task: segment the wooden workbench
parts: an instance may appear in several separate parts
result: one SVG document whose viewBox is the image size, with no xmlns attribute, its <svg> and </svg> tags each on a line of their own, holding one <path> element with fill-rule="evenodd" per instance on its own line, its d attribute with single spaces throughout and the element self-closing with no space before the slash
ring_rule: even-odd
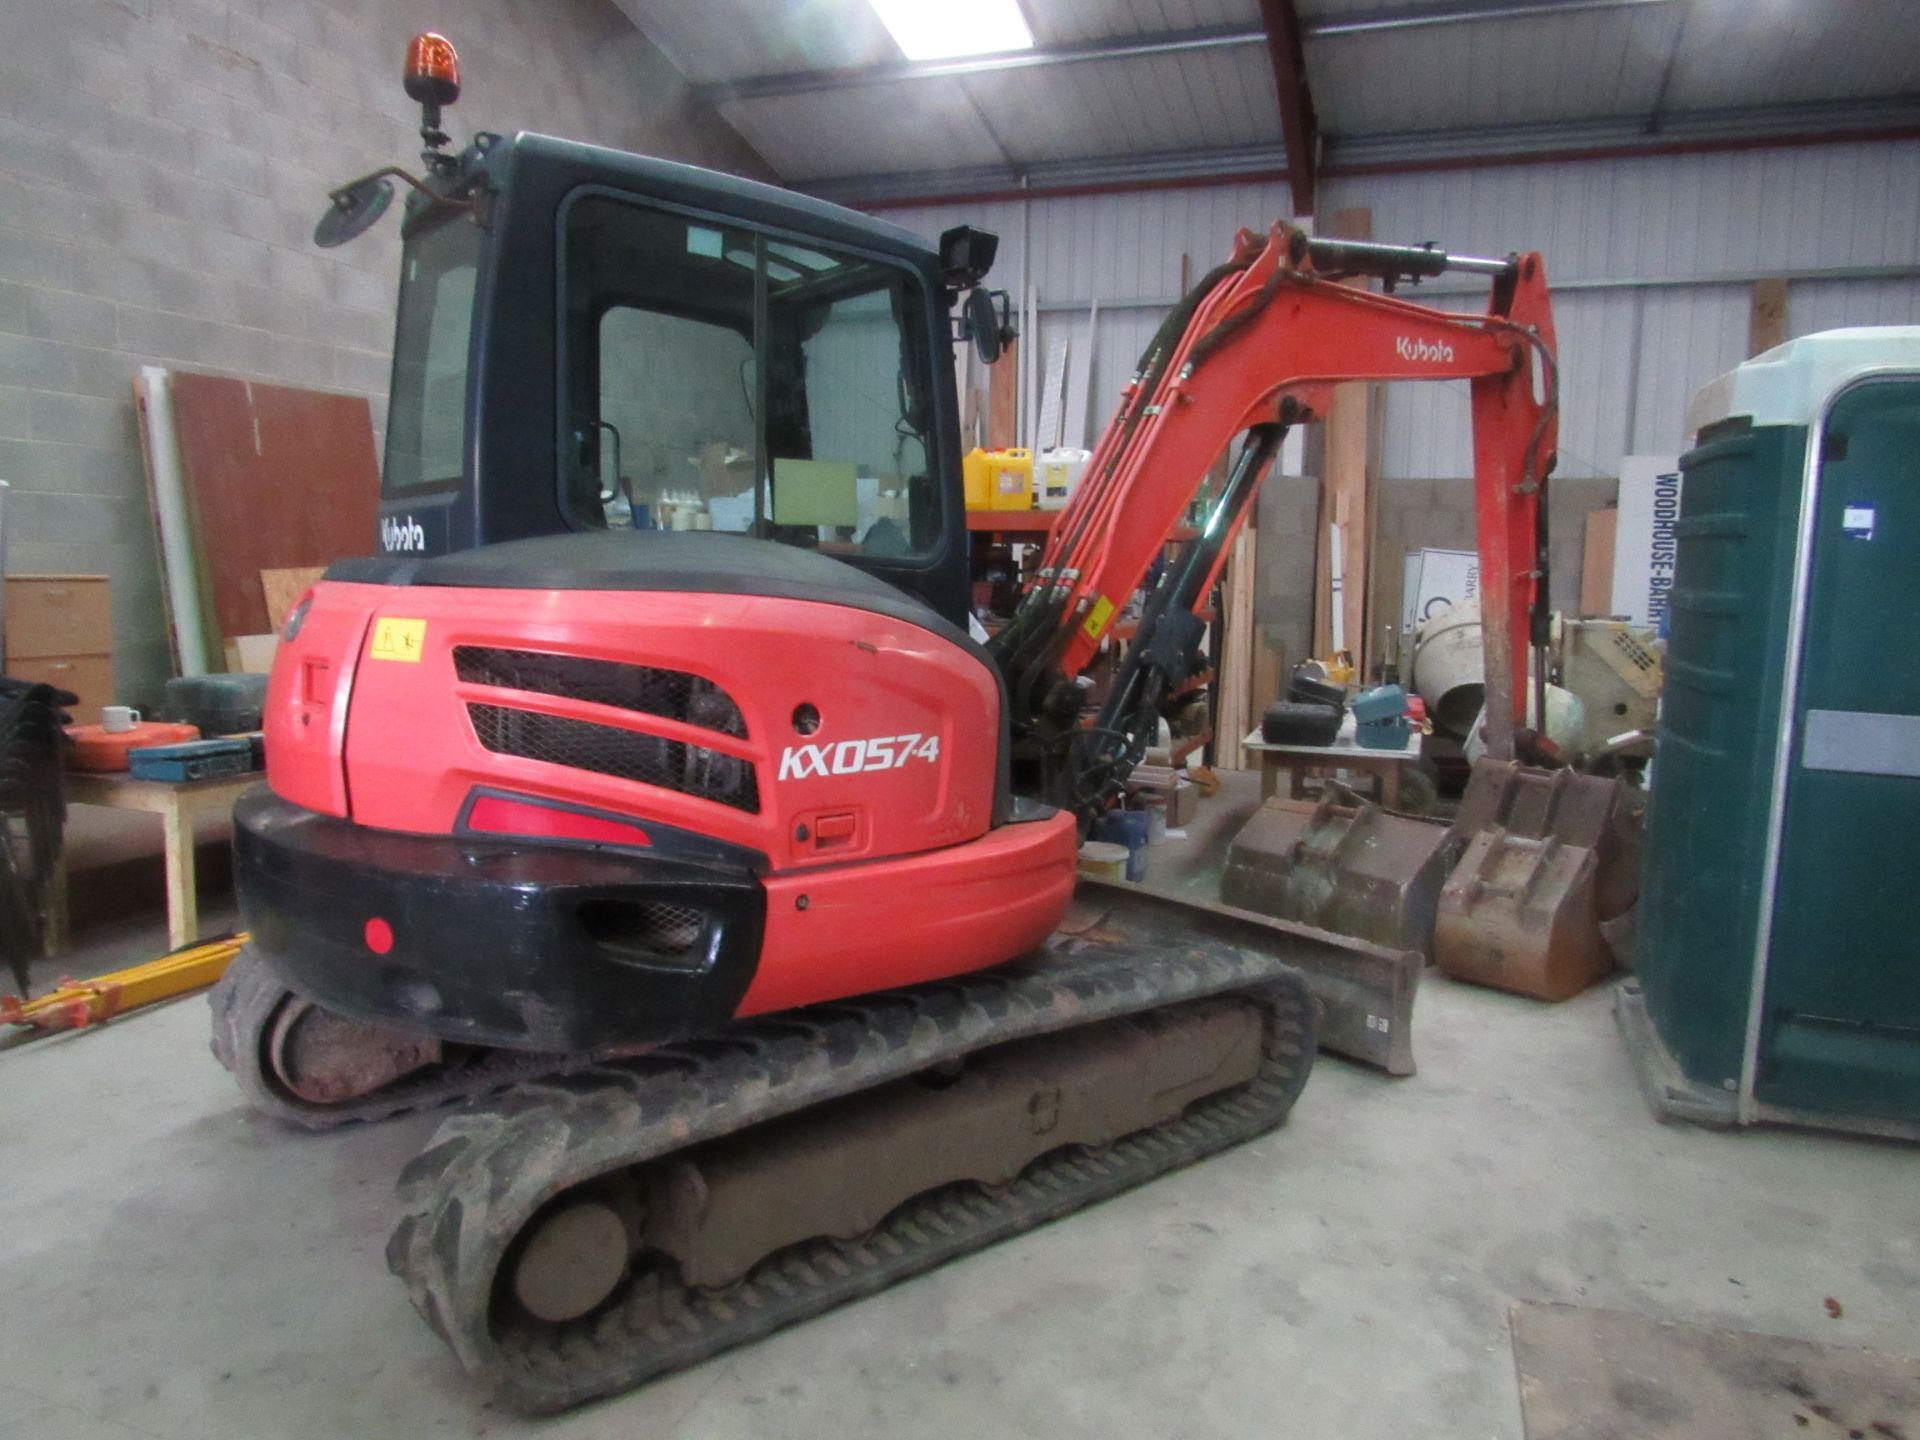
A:
<svg viewBox="0 0 1920 1440">
<path fill-rule="evenodd" d="M 178 949 L 199 940 L 195 838 L 197 821 L 205 816 L 229 813 L 239 796 L 265 778 L 259 771 L 224 778 L 178 783 L 137 779 L 124 772 L 110 773 L 67 771 L 63 782 L 67 803 L 149 812 L 161 817 L 170 949 Z M 67 923 L 63 866 L 56 893 L 50 950 L 65 948 Z"/>
<path fill-rule="evenodd" d="M 1308 774 L 1344 769 L 1373 775 L 1378 787 L 1378 802 L 1386 809 L 1400 808 L 1400 780 L 1407 768 L 1418 765 L 1422 754 L 1422 735 L 1416 730 L 1405 749 L 1390 750 L 1361 747 L 1354 740 L 1354 719 L 1350 711 L 1343 716 L 1341 729 L 1332 745 L 1267 744 L 1256 727 L 1242 743 L 1247 754 L 1257 760 L 1261 774 L 1261 792 L 1263 801 L 1278 794 L 1281 773 L 1288 775 L 1288 798 L 1305 799 L 1305 780 Z"/>
</svg>

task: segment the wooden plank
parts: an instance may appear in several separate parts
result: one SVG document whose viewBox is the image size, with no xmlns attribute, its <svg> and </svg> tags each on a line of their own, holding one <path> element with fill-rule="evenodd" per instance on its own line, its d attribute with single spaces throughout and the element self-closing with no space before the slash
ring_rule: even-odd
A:
<svg viewBox="0 0 1920 1440">
<path fill-rule="evenodd" d="M 1225 618 L 1222 630 L 1222 653 L 1216 662 L 1220 676 L 1219 713 L 1214 719 L 1216 764 L 1221 768 L 1238 769 L 1246 767 L 1243 737 L 1247 734 L 1253 693 L 1254 595 L 1255 530 L 1249 525 L 1236 538 L 1225 577 Z"/>
<path fill-rule="evenodd" d="M 1379 644 L 1370 633 L 1368 563 L 1377 501 L 1373 494 L 1377 417 L 1373 384 L 1349 381 L 1334 388 L 1333 399 L 1323 423 L 1325 508 L 1323 524 L 1339 525 L 1342 544 L 1342 627 L 1344 642 L 1361 674 L 1367 674 L 1366 661 Z M 1324 234 L 1342 239 L 1371 240 L 1371 211 L 1363 206 L 1336 210 Z M 1322 632 L 1316 621 L 1316 643 Z"/>
<path fill-rule="evenodd" d="M 1020 339 L 1009 343 L 1001 355 L 989 369 L 989 388 L 986 421 L 986 448 L 991 449 L 1011 448 L 1017 444 L 1019 364 Z"/>
<path fill-rule="evenodd" d="M 284 625 L 287 615 L 307 589 L 318 582 L 324 572 L 324 566 L 302 566 L 261 570 L 259 577 L 268 618 L 268 630 L 276 634 Z"/>
<path fill-rule="evenodd" d="M 226 377 L 177 372 L 171 378 L 180 449 L 200 563 L 221 638 L 264 633 L 271 627 L 260 577 L 262 570 L 326 565 L 337 559 L 369 553 L 374 545 L 379 486 L 369 406 L 365 398 L 247 382 Z"/>
<path fill-rule="evenodd" d="M 1617 507 L 1609 506 L 1588 512 L 1585 522 L 1580 590 L 1580 616 L 1605 616 L 1612 613 L 1612 589 L 1615 543 L 1618 513 Z"/>
<path fill-rule="evenodd" d="M 1752 288 L 1749 320 L 1748 357 L 1756 356 L 1785 342 L 1788 338 L 1788 282 L 1785 278 L 1771 277 L 1756 281 Z"/>
<path fill-rule="evenodd" d="M 1249 711 L 1254 723 L 1258 724 L 1268 706 L 1280 698 L 1284 682 L 1285 660 L 1281 647 L 1268 627 L 1256 624 L 1254 628 L 1250 685 Z"/>
</svg>

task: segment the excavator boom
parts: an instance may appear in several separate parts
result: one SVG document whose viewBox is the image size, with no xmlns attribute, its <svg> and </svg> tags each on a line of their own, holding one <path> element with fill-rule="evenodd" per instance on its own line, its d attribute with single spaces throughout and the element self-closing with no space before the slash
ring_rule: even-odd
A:
<svg viewBox="0 0 1920 1440">
<path fill-rule="evenodd" d="M 1429 249 L 1318 240 L 1278 222 L 1264 238 L 1242 230 L 1232 260 L 1205 277 L 1156 334 L 1102 437 L 1012 622 L 995 641 L 1028 759 L 1054 772 L 1053 792 L 1086 814 L 1102 808 L 1142 750 L 1167 683 L 1177 682 L 1200 637 L 1198 618 L 1288 426 L 1325 418 L 1335 384 L 1356 380 L 1468 380 L 1471 389 L 1477 522 L 1487 654 L 1488 753 L 1511 756 L 1514 727 L 1524 719 L 1528 651 L 1545 643 L 1545 481 L 1553 466 L 1557 430 L 1555 338 L 1543 263 L 1536 253 L 1492 261 L 1452 256 Z M 1089 733 L 1077 724 L 1073 681 L 1096 655 L 1120 608 L 1145 578 L 1218 456 L 1241 434 L 1248 438 L 1205 528 L 1148 603 L 1131 662 Z M 1388 287 L 1452 271 L 1486 274 L 1492 283 L 1484 315 L 1457 314 L 1341 282 L 1376 277 Z"/>
</svg>

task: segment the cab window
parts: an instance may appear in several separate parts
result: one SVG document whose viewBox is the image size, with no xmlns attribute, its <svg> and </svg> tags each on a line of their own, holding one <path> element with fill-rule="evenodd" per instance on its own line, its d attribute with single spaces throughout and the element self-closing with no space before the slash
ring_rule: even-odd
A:
<svg viewBox="0 0 1920 1440">
<path fill-rule="evenodd" d="M 924 288 L 911 270 L 873 259 L 606 197 L 588 196 L 568 208 L 564 305 L 567 385 L 562 500 L 575 526 L 714 530 L 757 535 L 848 556 L 912 559 L 937 547 L 940 509 L 931 490 L 931 397 Z"/>
</svg>

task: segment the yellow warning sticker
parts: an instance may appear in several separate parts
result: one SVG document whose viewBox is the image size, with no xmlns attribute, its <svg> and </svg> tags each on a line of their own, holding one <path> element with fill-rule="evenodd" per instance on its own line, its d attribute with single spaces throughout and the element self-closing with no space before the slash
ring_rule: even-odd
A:
<svg viewBox="0 0 1920 1440">
<path fill-rule="evenodd" d="M 418 663 L 422 658 L 426 628 L 425 619 L 381 617 L 376 622 L 370 649 L 370 659 Z"/>
<path fill-rule="evenodd" d="M 1104 596 L 1098 596 L 1095 601 L 1082 627 L 1087 639 L 1097 641 L 1103 633 L 1115 607 L 1111 601 Z"/>
</svg>

